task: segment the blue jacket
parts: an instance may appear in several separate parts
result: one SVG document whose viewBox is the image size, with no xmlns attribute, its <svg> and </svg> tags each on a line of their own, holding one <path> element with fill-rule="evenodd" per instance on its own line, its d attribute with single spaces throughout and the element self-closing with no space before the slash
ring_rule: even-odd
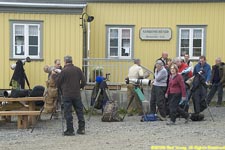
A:
<svg viewBox="0 0 225 150">
<path fill-rule="evenodd" d="M 206 82 L 210 81 L 211 75 L 211 68 L 209 64 L 207 63 L 205 63 L 202 67 L 200 63 L 196 64 L 194 68 L 193 75 L 195 75 L 200 71 L 201 71 L 203 67 L 204 73 L 202 74 L 206 81 Z"/>
</svg>

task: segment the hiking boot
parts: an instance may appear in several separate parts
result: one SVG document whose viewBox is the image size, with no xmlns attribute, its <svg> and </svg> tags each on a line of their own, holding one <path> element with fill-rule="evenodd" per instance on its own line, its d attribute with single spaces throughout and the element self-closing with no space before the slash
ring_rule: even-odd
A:
<svg viewBox="0 0 225 150">
<path fill-rule="evenodd" d="M 171 121 L 170 121 L 165 124 L 167 125 L 175 125 L 175 122 Z"/>
<path fill-rule="evenodd" d="M 83 134 L 81 135 L 85 134 L 85 129 L 78 129 L 77 132 L 77 134 Z"/>
<path fill-rule="evenodd" d="M 185 118 L 185 124 L 187 124 L 188 123 L 190 119 L 190 116 L 189 113 L 187 118 Z"/>
<path fill-rule="evenodd" d="M 64 136 L 74 136 L 75 135 L 74 130 L 70 130 L 66 129 L 68 130 L 64 131 Z"/>
</svg>

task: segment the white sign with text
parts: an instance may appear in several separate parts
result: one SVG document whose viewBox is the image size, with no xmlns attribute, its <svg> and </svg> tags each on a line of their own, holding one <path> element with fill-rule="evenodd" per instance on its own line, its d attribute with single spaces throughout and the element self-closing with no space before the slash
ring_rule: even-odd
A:
<svg viewBox="0 0 225 150">
<path fill-rule="evenodd" d="M 172 33 L 170 28 L 141 28 L 140 31 L 140 36 L 141 40 L 170 40 L 172 36 Z"/>
</svg>

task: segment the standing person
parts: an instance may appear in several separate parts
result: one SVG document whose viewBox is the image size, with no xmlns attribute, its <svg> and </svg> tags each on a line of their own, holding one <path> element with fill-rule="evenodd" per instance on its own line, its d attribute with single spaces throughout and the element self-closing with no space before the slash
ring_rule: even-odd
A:
<svg viewBox="0 0 225 150">
<path fill-rule="evenodd" d="M 193 83 L 192 90 L 192 99 L 193 101 L 195 114 L 197 114 L 197 115 L 201 112 L 207 107 L 205 101 L 207 94 L 207 89 L 206 84 L 209 84 L 210 82 L 211 73 L 211 69 L 210 65 L 206 62 L 206 57 L 204 56 L 200 56 L 199 59 L 199 63 L 195 65 L 193 74 L 195 77 Z"/>
<path fill-rule="evenodd" d="M 85 134 L 85 123 L 83 111 L 83 102 L 82 104 L 80 89 L 85 87 L 84 86 L 86 85 L 86 81 L 83 73 L 80 68 L 77 67 L 73 65 L 71 56 L 65 56 L 64 59 L 65 66 L 59 74 L 57 74 L 55 79 L 58 87 L 61 90 L 62 94 L 62 98 L 64 106 L 64 114 L 66 121 L 66 125 L 67 129 L 64 133 L 65 136 L 75 135 L 74 132 L 73 121 L 72 110 L 72 106 L 73 106 L 77 116 L 78 120 L 78 128 L 77 133 L 80 134 Z"/>
<path fill-rule="evenodd" d="M 46 82 L 47 89 L 45 90 L 44 95 L 45 97 L 44 112 L 49 113 L 53 113 L 54 118 L 58 119 L 58 111 L 60 111 L 61 102 L 58 90 L 55 82 L 52 76 L 52 72 L 54 71 L 54 73 L 59 73 L 61 70 L 62 69 L 60 59 L 55 59 L 54 64 L 54 66 L 47 66 L 49 65 L 44 66 L 44 72 L 47 73 L 48 73 L 48 80 Z"/>
<path fill-rule="evenodd" d="M 162 61 L 164 66 L 168 65 L 167 64 L 168 58 L 168 52 L 164 51 L 163 53 L 162 51 L 162 56 L 155 61 L 161 60 Z M 154 71 L 155 73 L 156 66 L 154 66 Z"/>
<path fill-rule="evenodd" d="M 132 103 L 135 102 L 135 106 L 137 111 L 139 114 L 140 115 L 142 115 L 143 112 L 142 109 L 141 101 L 139 100 L 138 95 L 134 92 L 134 88 L 135 88 L 134 84 L 131 83 L 127 85 L 127 94 L 130 106 L 129 105 L 128 112 L 128 116 L 132 116 L 135 108 L 133 106 L 132 108 Z M 143 71 L 142 67 L 140 66 L 141 62 L 140 59 L 136 59 L 135 58 L 134 63 L 129 69 L 128 74 L 128 78 L 131 79 L 143 79 L 144 74 Z M 138 84 L 137 86 L 139 86 Z"/>
<path fill-rule="evenodd" d="M 223 97 L 223 87 L 225 84 L 225 64 L 222 62 L 220 57 L 217 57 L 215 61 L 215 65 L 212 66 L 211 77 L 210 81 L 212 84 L 212 86 L 209 93 L 207 97 L 207 102 L 209 105 L 216 92 L 217 91 L 218 91 L 218 95 L 217 106 L 221 106 Z"/>
<path fill-rule="evenodd" d="M 185 82 L 188 78 L 192 77 L 192 74 L 191 67 L 190 67 L 185 63 L 183 62 L 181 58 L 177 57 L 175 58 L 174 58 L 173 62 L 177 65 L 178 69 L 178 73 L 182 75 L 184 79 Z"/>
<path fill-rule="evenodd" d="M 190 67 L 192 72 L 193 72 L 193 68 L 194 69 L 192 61 L 190 59 L 188 54 L 185 54 L 184 57 L 184 63 L 185 63 Z"/>
<path fill-rule="evenodd" d="M 186 95 L 184 82 L 183 77 L 179 74 L 178 73 L 178 68 L 176 65 L 172 65 L 170 68 L 171 75 L 170 75 L 168 87 L 166 92 L 165 97 L 167 97 L 169 101 L 170 119 L 170 121 L 166 124 L 169 125 L 174 125 L 176 120 L 176 114 L 178 113 L 187 120 L 184 122 L 187 123 L 189 118 L 189 114 L 179 107 L 179 103 L 181 99 L 184 100 L 186 100 Z"/>
<path fill-rule="evenodd" d="M 151 93 L 150 108 L 150 113 L 152 114 L 156 114 L 156 104 L 157 106 L 159 111 L 158 115 L 160 119 L 160 120 L 165 121 L 166 119 L 165 101 L 165 94 L 167 87 L 167 83 L 168 73 L 164 66 L 164 64 L 161 60 L 157 60 L 155 66 L 156 66 L 155 77 L 154 82 L 153 80 L 153 85 Z"/>
<path fill-rule="evenodd" d="M 54 66 L 47 66 L 49 65 L 44 66 L 44 72 L 48 73 L 48 78 L 50 78 L 52 71 L 56 69 L 60 69 L 61 71 L 62 68 L 60 59 L 55 59 L 54 62 Z"/>
</svg>

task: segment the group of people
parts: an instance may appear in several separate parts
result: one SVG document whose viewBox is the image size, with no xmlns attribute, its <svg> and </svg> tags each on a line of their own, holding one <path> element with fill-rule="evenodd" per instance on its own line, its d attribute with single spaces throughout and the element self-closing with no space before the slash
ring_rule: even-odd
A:
<svg viewBox="0 0 225 150">
<path fill-rule="evenodd" d="M 222 102 L 223 94 L 223 87 L 225 84 L 225 64 L 221 60 L 221 58 L 216 58 L 215 63 L 212 67 L 206 62 L 206 56 L 200 56 L 199 60 L 195 66 L 194 66 L 192 61 L 189 59 L 189 55 L 185 54 L 183 60 L 179 57 L 172 59 L 168 58 L 168 53 L 163 51 L 162 57 L 156 60 L 154 68 L 154 78 L 152 81 L 152 86 L 150 102 L 150 114 L 157 114 L 161 121 L 167 120 L 168 115 L 171 120 L 166 123 L 169 125 L 175 124 L 177 116 L 181 116 L 185 119 L 185 123 L 187 123 L 190 117 L 188 111 L 190 98 L 192 98 L 193 103 L 194 107 L 194 114 L 199 115 L 210 103 L 216 92 L 218 91 L 218 97 L 217 106 L 221 106 Z M 134 65 L 129 68 L 128 78 L 133 79 L 141 79 L 145 78 L 143 72 L 139 59 L 134 61 Z M 128 100 L 133 100 L 132 95 L 135 100 L 137 105 L 137 109 L 140 114 L 142 113 L 141 106 L 137 96 L 132 89 L 132 84 L 128 84 Z M 128 114 L 130 113 L 128 110 Z"/>
<path fill-rule="evenodd" d="M 152 86 L 150 104 L 150 114 L 158 114 L 161 120 L 165 120 L 168 115 L 170 116 L 170 121 L 166 124 L 171 125 L 175 124 L 176 118 L 178 113 L 185 118 L 185 122 L 188 122 L 189 118 L 187 107 L 183 108 L 179 105 L 183 102 L 188 101 L 191 94 L 194 106 L 194 111 L 197 115 L 204 110 L 210 103 L 217 90 L 218 92 L 218 97 L 217 106 L 222 105 L 223 91 L 223 86 L 225 86 L 225 65 L 221 60 L 221 58 L 216 58 L 215 65 L 212 66 L 212 71 L 210 66 L 206 61 L 206 56 L 199 56 L 199 61 L 194 67 L 188 55 L 184 55 L 184 61 L 180 58 L 168 59 L 168 52 L 163 52 L 162 57 L 156 60 L 154 70 L 154 80 L 152 80 Z M 78 118 L 78 127 L 77 134 L 85 134 L 85 123 L 83 111 L 83 107 L 80 90 L 82 88 L 86 85 L 86 79 L 81 69 L 73 65 L 73 61 L 71 56 L 64 56 L 64 67 L 62 68 L 59 58 L 55 60 L 55 66 L 51 67 L 47 66 L 44 67 L 44 71 L 49 74 L 48 79 L 47 86 L 49 101 L 46 100 L 45 109 L 48 111 L 53 112 L 57 110 L 57 105 L 59 94 L 61 95 L 64 108 L 64 116 L 66 120 L 66 125 L 67 129 L 63 134 L 67 136 L 74 135 L 72 108 L 73 106 Z M 141 65 L 140 59 L 134 59 L 134 65 L 129 68 L 128 79 L 142 79 L 147 78 L 150 74 L 145 74 Z M 134 91 L 134 84 L 128 84 L 128 101 L 135 101 L 139 115 L 143 115 L 142 105 L 137 95 Z M 23 89 L 26 77 L 24 77 L 22 82 L 15 77 L 24 76 L 24 70 L 18 69 L 23 74 L 13 75 L 10 85 L 18 87 L 19 84 Z M 128 114 L 132 115 L 132 107 L 128 110 Z M 17 68 L 24 65 L 20 62 L 18 62 Z M 207 93 L 207 87 L 211 87 L 208 96 Z M 49 108 L 49 104 L 55 106 L 53 107 Z"/>
</svg>

